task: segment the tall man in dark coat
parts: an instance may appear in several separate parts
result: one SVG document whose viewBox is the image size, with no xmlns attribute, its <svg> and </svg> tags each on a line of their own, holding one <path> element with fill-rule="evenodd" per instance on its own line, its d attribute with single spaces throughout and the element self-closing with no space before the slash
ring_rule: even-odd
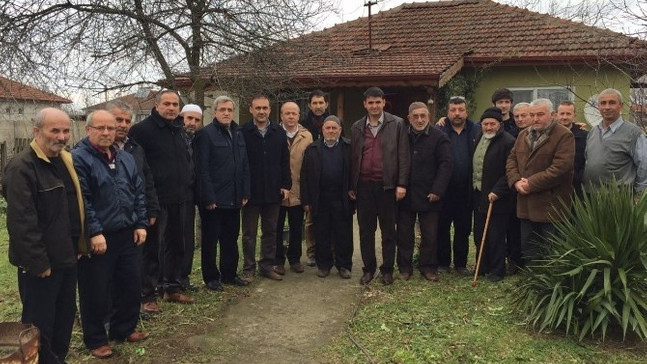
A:
<svg viewBox="0 0 647 364">
<path fill-rule="evenodd" d="M 304 154 L 304 158 L 301 170 L 301 203 L 306 211 L 312 214 L 314 223 L 316 258 L 318 269 L 317 275 L 323 278 L 329 275 L 330 269 L 335 265 L 341 278 L 347 279 L 351 278 L 353 246 L 352 224 L 353 202 L 349 197 L 350 175 L 350 140 L 341 137 L 342 126 L 340 120 L 332 114 L 326 118 L 322 127 L 322 137 L 309 145 Z"/>
<path fill-rule="evenodd" d="M 167 90 L 157 94 L 156 103 L 149 117 L 131 127 L 129 134 L 145 151 L 146 157 L 153 174 L 160 207 L 160 212 L 156 222 L 150 230 L 150 235 L 144 247 L 144 266 L 142 278 L 142 304 L 145 311 L 158 312 L 156 291 L 159 277 L 161 276 L 165 300 L 178 303 L 193 303 L 194 299 L 181 292 L 180 271 L 184 256 L 185 230 L 185 222 L 187 218 L 187 204 L 193 204 L 192 180 L 194 171 L 192 167 L 190 154 L 183 133 L 183 123 L 179 115 L 179 96 L 175 91 Z"/>
<path fill-rule="evenodd" d="M 365 91 L 363 104 L 368 115 L 353 123 L 351 130 L 351 198 L 357 200 L 358 221 L 360 233 L 360 245 L 362 256 L 364 274 L 359 282 L 365 285 L 371 282 L 377 268 L 377 262 L 375 254 L 375 232 L 379 221 L 382 238 L 382 255 L 383 261 L 380 269 L 383 284 L 388 285 L 393 283 L 393 270 L 397 238 L 395 227 L 397 216 L 397 202 L 405 197 L 408 183 L 410 164 L 410 157 L 408 135 L 404 121 L 400 118 L 384 111 L 385 103 L 384 93 L 379 87 L 371 87 Z"/>
<path fill-rule="evenodd" d="M 53 108 L 44 108 L 35 115 L 33 131 L 34 138 L 29 147 L 14 156 L 7 166 L 3 178 L 2 193 L 7 202 L 6 220 L 9 237 L 9 262 L 17 268 L 18 285 L 22 306 L 21 323 L 36 325 L 40 332 L 40 344 L 39 357 L 40 363 L 51 364 L 63 363 L 68 352 L 76 311 L 77 253 L 88 253 L 84 232 L 85 211 L 79 181 L 72 163 L 72 157 L 64 148 L 69 140 L 71 123 L 69 117 L 64 111 Z"/>
<path fill-rule="evenodd" d="M 516 213 L 521 221 L 521 238 L 522 258 L 526 263 L 540 258 L 540 249 L 550 235 L 556 232 L 553 218 L 564 209 L 570 209 L 575 148 L 573 134 L 554 119 L 555 114 L 552 102 L 547 99 L 538 99 L 531 102 L 530 111 L 532 125 L 520 133 L 506 162 L 506 173 L 509 186 L 517 191 Z"/>
<path fill-rule="evenodd" d="M 481 118 L 481 127 L 482 131 L 477 138 L 477 142 L 473 159 L 473 180 L 472 184 L 474 191 L 474 238 L 478 252 L 482 241 L 489 203 L 493 205 L 484 250 L 484 255 L 481 259 L 481 273 L 489 273 L 488 278 L 493 283 L 502 280 L 505 274 L 506 240 L 506 233 L 515 205 L 514 193 L 508 186 L 506 176 L 506 162 L 516 138 L 504 131 L 502 115 L 499 108 L 492 107 L 485 110 Z"/>
<path fill-rule="evenodd" d="M 321 138 L 322 134 L 322 126 L 325 119 L 330 115 L 328 111 L 329 99 L 329 95 L 321 90 L 318 89 L 311 92 L 308 97 L 308 111 L 305 117 L 299 123 L 310 132 L 313 140 L 317 140 Z M 315 239 L 314 232 L 312 228 L 313 223 L 311 213 L 305 211 L 305 233 L 307 264 L 309 266 L 316 266 L 315 255 Z"/>
<path fill-rule="evenodd" d="M 214 121 L 196 132 L 193 145 L 197 171 L 198 201 L 202 223 L 202 243 L 201 256 L 202 276 L 207 288 L 214 291 L 222 291 L 221 283 L 242 286 L 248 284 L 236 274 L 239 255 L 237 243 L 240 225 L 240 210 L 247 202 L 250 196 L 250 179 L 246 148 L 244 138 L 237 124 L 233 120 L 235 105 L 233 100 L 226 96 L 220 96 L 213 102 Z M 217 247 L 220 243 L 220 271 L 216 263 Z"/>
<path fill-rule="evenodd" d="M 437 240 L 439 212 L 441 207 L 441 199 L 446 190 L 451 175 L 452 165 L 451 147 L 448 137 L 439 129 L 431 127 L 429 111 L 426 105 L 421 102 L 413 102 L 409 108 L 409 138 L 411 153 L 411 166 L 407 196 L 398 205 L 397 244 L 398 250 L 397 261 L 401 279 L 408 280 L 413 272 L 414 230 L 416 218 L 418 218 L 422 237 L 420 245 L 419 264 L 419 270 L 426 279 L 432 281 L 437 281 Z"/>
<path fill-rule="evenodd" d="M 256 267 L 256 240 L 259 216 L 261 220 L 261 228 L 262 232 L 259 264 L 259 274 L 265 277 L 276 280 L 282 280 L 282 276 L 274 272 L 273 266 L 276 252 L 276 231 L 281 201 L 288 198 L 292 183 L 291 179 L 289 151 L 287 145 L 287 137 L 284 129 L 277 123 L 270 120 L 269 116 L 271 111 L 269 99 L 263 95 L 256 95 L 252 100 L 249 110 L 253 119 L 242 127 L 242 131 L 246 145 L 250 171 L 251 194 L 248 203 L 242 208 L 242 220 L 244 264 L 243 269 L 244 278 L 249 282 L 253 279 Z"/>
<path fill-rule="evenodd" d="M 464 97 L 454 97 L 449 100 L 448 111 L 448 121 L 441 128 L 449 137 L 451 143 L 453 166 L 451 179 L 443 200 L 439 223 L 438 242 L 438 256 L 439 272 L 444 273 L 448 272 L 452 256 L 452 245 L 450 231 L 452 222 L 454 226 L 453 255 L 454 268 L 459 275 L 469 275 L 470 273 L 466 266 L 469 247 L 469 237 L 472 226 L 472 160 L 476 138 L 481 126 L 468 119 L 467 105 Z"/>
</svg>

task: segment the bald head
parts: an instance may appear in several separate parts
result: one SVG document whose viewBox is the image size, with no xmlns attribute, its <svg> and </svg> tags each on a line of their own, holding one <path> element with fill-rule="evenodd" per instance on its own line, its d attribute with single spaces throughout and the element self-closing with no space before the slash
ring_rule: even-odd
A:
<svg viewBox="0 0 647 364">
<path fill-rule="evenodd" d="M 288 101 L 290 102 L 286 102 L 281 106 L 280 113 L 281 122 L 282 122 L 286 129 L 291 130 L 297 127 L 300 115 L 300 110 L 298 105 L 294 102 Z"/>
</svg>

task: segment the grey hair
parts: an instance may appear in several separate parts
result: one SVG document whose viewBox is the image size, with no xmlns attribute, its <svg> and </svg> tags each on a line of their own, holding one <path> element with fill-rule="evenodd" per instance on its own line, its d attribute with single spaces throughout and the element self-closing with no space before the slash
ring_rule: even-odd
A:
<svg viewBox="0 0 647 364">
<path fill-rule="evenodd" d="M 116 109 L 128 112 L 132 114 L 133 111 L 133 107 L 129 104 L 125 102 L 122 100 L 117 99 L 112 101 L 111 101 L 106 104 L 104 109 L 107 111 L 111 112 L 111 110 Z"/>
<path fill-rule="evenodd" d="M 215 111 L 218 105 L 222 103 L 229 102 L 233 103 L 234 109 L 236 108 L 236 104 L 233 99 L 227 96 L 221 95 L 223 96 L 218 96 L 214 101 L 212 107 L 213 110 Z"/>
<path fill-rule="evenodd" d="M 33 119 L 33 125 L 39 129 L 43 127 L 44 123 L 44 118 L 46 113 L 46 109 L 42 109 L 38 111 Z"/>
<path fill-rule="evenodd" d="M 409 113 L 410 113 L 414 110 L 423 108 L 428 110 L 428 108 L 426 104 L 422 102 L 417 101 L 410 104 L 408 111 L 409 109 Z"/>
<path fill-rule="evenodd" d="M 530 103 L 530 106 L 537 106 L 544 105 L 548 106 L 550 111 L 553 112 L 555 111 L 554 106 L 554 105 L 551 100 L 544 98 L 540 98 L 535 100 Z"/>
<path fill-rule="evenodd" d="M 612 88 L 607 88 L 599 93 L 598 97 L 598 101 L 601 95 L 614 95 L 618 96 L 618 99 L 620 103 L 624 103 L 622 94 L 617 90 Z"/>
<path fill-rule="evenodd" d="M 524 102 L 518 102 L 513 108 L 513 112 L 517 110 L 522 107 L 526 107 L 530 106 L 530 103 Z"/>
<path fill-rule="evenodd" d="M 92 126 L 92 120 L 96 111 L 92 111 L 87 115 L 86 120 L 85 126 Z"/>
<path fill-rule="evenodd" d="M 164 94 L 166 94 L 170 93 L 176 95 L 180 100 L 180 97 L 177 91 L 173 90 L 166 90 L 158 92 L 155 98 L 157 104 L 161 102 L 161 99 Z"/>
</svg>

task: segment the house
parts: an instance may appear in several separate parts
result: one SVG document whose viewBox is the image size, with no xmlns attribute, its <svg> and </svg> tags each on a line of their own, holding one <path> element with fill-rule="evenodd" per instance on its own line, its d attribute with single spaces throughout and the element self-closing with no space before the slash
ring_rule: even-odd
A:
<svg viewBox="0 0 647 364">
<path fill-rule="evenodd" d="M 125 102 L 133 108 L 132 122 L 135 123 L 142 120 L 151 114 L 151 111 L 155 104 L 157 94 L 159 91 L 148 88 L 140 88 L 134 93 L 112 99 L 112 100 L 89 106 L 82 110 L 87 114 L 93 111 L 104 109 L 107 104 L 112 101 L 119 100 Z"/>
<path fill-rule="evenodd" d="M 575 101 L 579 115 L 584 115 L 584 107 L 602 88 L 613 87 L 628 95 L 631 78 L 641 71 L 635 68 L 647 57 L 647 42 L 611 31 L 487 0 L 456 0 L 406 4 L 362 18 L 273 45 L 261 51 L 237 56 L 202 70 L 202 78 L 211 88 L 232 90 L 241 96 L 268 89 L 278 96 L 278 101 L 303 98 L 309 90 L 320 88 L 331 93 L 330 112 L 340 115 L 347 125 L 365 114 L 362 104 L 362 91 L 371 86 L 380 86 L 387 94 L 387 105 L 394 114 L 405 116 L 409 104 L 414 101 L 427 101 L 436 117 L 442 115 L 449 96 L 462 95 L 467 97 L 472 117 L 477 119 L 482 111 L 491 105 L 490 97 L 495 88 L 506 87 L 513 91 L 516 103 L 546 96 L 555 102 L 567 99 Z M 189 91 L 193 86 L 188 75 L 178 75 L 176 83 Z"/>
<path fill-rule="evenodd" d="M 3 170 L 7 160 L 14 154 L 26 147 L 33 138 L 33 118 L 40 109 L 47 107 L 61 107 L 62 104 L 70 104 L 72 101 L 49 92 L 0 76 L 0 172 Z"/>
</svg>

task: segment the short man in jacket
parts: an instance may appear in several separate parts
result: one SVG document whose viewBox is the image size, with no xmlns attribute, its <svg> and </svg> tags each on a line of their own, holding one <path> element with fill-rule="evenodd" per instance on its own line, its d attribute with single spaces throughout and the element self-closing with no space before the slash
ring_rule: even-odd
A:
<svg viewBox="0 0 647 364">
<path fill-rule="evenodd" d="M 197 131 L 193 144 L 197 174 L 198 203 L 202 222 L 201 257 L 202 276 L 207 288 L 214 291 L 223 291 L 221 283 L 239 286 L 248 284 L 237 275 L 237 268 L 239 253 L 237 244 L 240 226 L 240 210 L 247 202 L 250 196 L 249 166 L 244 138 L 237 124 L 233 119 L 235 108 L 234 100 L 226 96 L 219 96 L 213 103 L 214 120 L 207 126 Z M 219 270 L 216 264 L 217 247 L 219 243 L 220 247 Z"/>
<path fill-rule="evenodd" d="M 474 239 L 478 253 L 482 241 L 489 205 L 493 204 L 481 264 L 480 272 L 489 273 L 488 280 L 492 282 L 501 281 L 505 275 L 506 239 L 506 234 L 515 206 L 513 191 L 508 186 L 506 176 L 506 162 L 516 138 L 504 131 L 501 111 L 494 106 L 485 110 L 481 118 L 481 132 L 478 137 L 473 158 L 473 176 L 472 183 L 474 194 Z"/>
<path fill-rule="evenodd" d="M 563 101 L 558 105 L 557 112 L 557 119 L 559 123 L 569 129 L 573 133 L 575 142 L 575 150 L 574 169 L 573 186 L 575 195 L 581 198 L 583 197 L 582 181 L 584 172 L 585 162 L 585 156 L 586 142 L 588 131 L 584 130 L 577 124 L 574 121 L 576 117 L 575 104 L 571 101 Z"/>
<path fill-rule="evenodd" d="M 149 116 L 131 127 L 129 134 L 145 151 L 147 161 L 151 169 L 160 206 L 160 212 L 156 222 L 150 230 L 150 235 L 143 251 L 142 302 L 145 311 L 154 312 L 160 311 L 157 304 L 158 293 L 157 289 L 158 283 L 162 286 L 165 300 L 178 303 L 193 303 L 194 299 L 181 292 L 180 272 L 185 252 L 185 227 L 187 204 L 193 204 L 193 193 L 192 186 L 194 169 L 193 169 L 187 143 L 183 135 L 183 123 L 179 115 L 179 95 L 174 91 L 167 90 L 157 93 L 156 103 Z M 157 282 L 161 278 L 163 282 Z"/>
<path fill-rule="evenodd" d="M 282 105 L 280 110 L 281 126 L 285 130 L 287 138 L 287 145 L 289 150 L 291 178 L 293 182 L 287 199 L 282 200 L 277 225 L 275 272 L 281 275 L 285 275 L 285 267 L 286 255 L 291 271 L 297 273 L 304 273 L 304 268 L 300 261 L 302 253 L 302 236 L 304 216 L 304 210 L 301 204 L 300 176 L 304 153 L 307 146 L 313 141 L 312 136 L 308 130 L 299 124 L 299 117 L 300 113 L 298 105 L 293 102 L 287 102 Z M 286 217 L 288 218 L 289 235 L 287 252 L 283 247 L 283 230 Z"/>
<path fill-rule="evenodd" d="M 399 203 L 397 228 L 398 238 L 397 244 L 398 250 L 397 262 L 401 278 L 405 280 L 409 279 L 413 272 L 414 230 L 416 217 L 419 221 L 422 238 L 420 243 L 419 270 L 426 279 L 432 281 L 437 281 L 437 238 L 439 213 L 441 206 L 441 199 L 446 190 L 452 172 L 452 158 L 449 138 L 439 129 L 431 127 L 429 111 L 426 105 L 421 102 L 415 102 L 410 105 L 408 117 L 410 125 L 408 134 L 411 152 L 411 165 L 408 192 L 404 199 Z"/>
<path fill-rule="evenodd" d="M 480 129 L 479 125 L 468 119 L 467 105 L 464 97 L 458 96 L 450 98 L 448 106 L 448 122 L 439 128 L 450 138 L 453 166 L 450 182 L 442 202 L 442 208 L 439 219 L 438 242 L 438 256 L 439 272 L 447 274 L 453 256 L 454 268 L 459 275 L 471 275 L 467 267 L 467 259 L 469 248 L 469 237 L 472 227 L 472 162 L 475 141 Z M 450 234 L 452 223 L 454 228 L 453 245 Z"/>
<path fill-rule="evenodd" d="M 9 234 L 9 262 L 18 267 L 18 284 L 22 306 L 21 322 L 34 324 L 40 331 L 40 363 L 63 363 L 68 352 L 76 312 L 77 252 L 88 252 L 83 232 L 85 219 L 83 200 L 77 175 L 73 167 L 71 154 L 63 149 L 69 140 L 71 123 L 67 114 L 61 110 L 53 108 L 44 108 L 36 114 L 33 128 L 34 138 L 28 147 L 13 157 L 4 173 L 2 191 L 7 203 L 7 230 Z"/>
<path fill-rule="evenodd" d="M 300 124 L 304 127 L 311 133 L 313 140 L 317 140 L 321 138 L 322 134 L 322 126 L 325 119 L 330 115 L 328 111 L 329 99 L 328 94 L 321 90 L 316 89 L 310 93 L 308 99 L 308 107 L 309 109 L 305 118 L 300 121 Z M 309 212 L 305 212 L 305 231 L 307 266 L 316 266 L 315 257 L 315 237 L 312 228 L 313 223 L 311 214 Z"/>
<path fill-rule="evenodd" d="M 570 209 L 575 148 L 573 133 L 555 120 L 555 114 L 552 102 L 547 99 L 537 99 L 531 103 L 530 110 L 532 125 L 520 133 L 506 162 L 506 173 L 508 185 L 517 191 L 517 203 L 516 212 L 521 222 L 521 237 L 522 259 L 526 264 L 540 257 L 540 249 L 545 243 L 545 239 L 555 232 L 553 217 L 564 208 Z"/>
<path fill-rule="evenodd" d="M 315 237 L 316 261 L 318 268 L 317 275 L 322 278 L 328 277 L 332 266 L 336 267 L 340 276 L 345 279 L 351 279 L 353 247 L 353 237 L 352 226 L 353 204 L 349 197 L 350 173 L 350 140 L 341 137 L 342 128 L 340 120 L 335 115 L 328 115 L 322 126 L 322 137 L 310 144 L 305 151 L 300 181 L 301 185 L 301 202 L 305 210 L 313 215 Z"/>
<path fill-rule="evenodd" d="M 287 198 L 292 185 L 290 170 L 290 158 L 285 130 L 277 123 L 268 119 L 271 111 L 269 99 L 263 95 L 256 95 L 252 100 L 249 110 L 253 119 L 241 127 L 246 145 L 250 171 L 250 197 L 248 203 L 242 208 L 242 222 L 244 263 L 243 270 L 244 278 L 249 281 L 253 280 L 256 268 L 256 240 L 259 216 L 261 220 L 261 242 L 260 257 L 258 262 L 260 275 L 275 280 L 282 280 L 282 276 L 276 273 L 273 267 L 276 256 L 276 229 L 281 202 Z"/>
<path fill-rule="evenodd" d="M 403 119 L 384 111 L 385 103 L 384 91 L 377 87 L 371 87 L 365 91 L 363 104 L 368 114 L 354 123 L 351 129 L 351 186 L 350 197 L 357 200 L 357 208 L 361 251 L 364 268 L 360 283 L 365 285 L 371 282 L 377 268 L 377 262 L 375 254 L 375 232 L 379 221 L 382 238 L 382 264 L 380 268 L 383 284 L 388 285 L 393 284 L 393 271 L 397 238 L 395 226 L 397 217 L 397 202 L 405 198 L 409 175 L 410 161 L 408 134 Z"/>
<path fill-rule="evenodd" d="M 634 124 L 624 120 L 621 115 L 623 104 L 622 94 L 614 89 L 605 89 L 598 96 L 598 108 L 603 119 L 599 125 L 592 129 L 587 138 L 586 151 L 586 161 L 583 180 L 585 191 L 590 194 L 599 183 L 611 183 L 615 180 L 618 184 L 632 186 L 637 199 L 647 186 L 647 140 L 642 130 Z"/>
<path fill-rule="evenodd" d="M 84 343 L 94 357 L 103 358 L 113 355 L 108 339 L 134 342 L 148 338 L 148 333 L 136 331 L 141 299 L 140 271 L 137 247 L 146 241 L 148 221 L 146 212 L 144 186 L 138 172 L 133 156 L 113 146 L 117 125 L 115 117 L 107 111 L 99 110 L 88 114 L 86 125 L 87 136 L 72 151 L 75 168 L 78 174 L 86 210 L 87 233 L 90 240 L 91 256 L 82 256 L 79 261 L 79 297 Z M 108 334 L 105 326 L 108 321 Z"/>
</svg>

